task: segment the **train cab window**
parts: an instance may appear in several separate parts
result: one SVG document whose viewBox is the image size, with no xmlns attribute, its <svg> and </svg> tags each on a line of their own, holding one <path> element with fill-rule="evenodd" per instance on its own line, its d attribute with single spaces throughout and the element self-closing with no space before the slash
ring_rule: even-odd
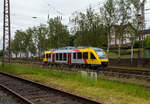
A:
<svg viewBox="0 0 150 104">
<path fill-rule="evenodd" d="M 56 60 L 58 60 L 58 53 L 56 53 Z"/>
<path fill-rule="evenodd" d="M 83 59 L 88 59 L 88 52 L 84 52 L 83 55 Z"/>
<path fill-rule="evenodd" d="M 46 58 L 50 57 L 49 56 L 49 54 L 46 54 Z"/>
<path fill-rule="evenodd" d="M 76 59 L 76 53 L 73 53 L 73 59 Z"/>
<path fill-rule="evenodd" d="M 82 54 L 83 53 L 79 52 L 77 54 L 77 59 L 82 59 Z"/>
<path fill-rule="evenodd" d="M 91 57 L 91 59 L 96 59 L 96 58 L 93 53 L 90 53 Z"/>
<path fill-rule="evenodd" d="M 65 52 L 63 55 L 63 60 L 66 61 L 67 59 L 67 54 Z"/>
<path fill-rule="evenodd" d="M 62 53 L 60 53 L 59 56 L 59 60 L 62 61 Z"/>
</svg>

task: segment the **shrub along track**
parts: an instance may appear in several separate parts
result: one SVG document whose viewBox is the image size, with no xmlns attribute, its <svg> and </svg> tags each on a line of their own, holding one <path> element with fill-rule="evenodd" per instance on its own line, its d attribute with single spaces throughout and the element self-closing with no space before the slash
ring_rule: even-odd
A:
<svg viewBox="0 0 150 104">
<path fill-rule="evenodd" d="M 102 104 L 102 103 L 95 101 L 76 95 L 60 90 L 50 87 L 28 80 L 15 76 L 1 72 L 0 73 L 0 82 L 1 86 L 2 86 L 10 91 L 16 95 L 20 97 L 24 100 L 30 104 Z"/>
</svg>

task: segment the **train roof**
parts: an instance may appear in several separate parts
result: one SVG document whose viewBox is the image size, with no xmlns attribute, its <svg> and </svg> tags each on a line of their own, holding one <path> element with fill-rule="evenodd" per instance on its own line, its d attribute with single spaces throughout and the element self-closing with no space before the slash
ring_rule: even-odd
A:
<svg viewBox="0 0 150 104">
<path fill-rule="evenodd" d="M 83 46 L 76 47 L 68 46 L 66 47 L 53 49 L 49 49 L 48 51 L 54 51 L 63 50 L 67 50 L 80 49 L 85 49 L 90 48 L 96 51 L 98 51 L 103 50 L 103 49 L 95 47 Z"/>
</svg>

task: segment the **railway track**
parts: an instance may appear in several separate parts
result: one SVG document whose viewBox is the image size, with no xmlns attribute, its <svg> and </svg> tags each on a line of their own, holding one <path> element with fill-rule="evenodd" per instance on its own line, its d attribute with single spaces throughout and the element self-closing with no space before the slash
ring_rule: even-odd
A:
<svg viewBox="0 0 150 104">
<path fill-rule="evenodd" d="M 104 104 L 99 102 L 91 100 L 87 98 L 76 95 L 60 90 L 43 85 L 39 83 L 38 83 L 28 80 L 15 76 L 1 72 L 0 73 L 0 85 L 12 93 L 13 93 L 29 104 Z"/>
<path fill-rule="evenodd" d="M 117 75 L 119 77 L 125 77 L 130 78 L 143 79 L 149 81 L 150 81 L 150 71 L 142 70 L 131 70 L 125 69 L 113 68 L 109 68 L 107 69 L 103 69 L 99 72 L 102 73 L 105 75 L 109 75 L 113 76 Z"/>
<path fill-rule="evenodd" d="M 103 74 L 104 75 L 117 77 L 134 78 L 142 80 L 141 79 L 148 81 L 150 81 L 150 71 L 142 70 L 132 70 L 126 69 L 112 68 L 104 68 L 106 69 L 102 69 L 98 72 L 96 73 L 99 75 Z M 43 64 L 39 62 L 35 61 L 37 62 L 32 62 L 32 66 L 33 65 L 38 66 L 43 66 Z M 31 64 L 30 62 L 21 62 L 18 64 Z M 85 71 L 89 71 L 89 70 L 90 69 L 83 69 L 81 68 L 78 70 L 83 71 L 81 70 Z M 49 66 L 45 66 L 43 67 L 49 68 Z M 91 71 L 92 71 L 94 70 L 90 70 Z"/>
<path fill-rule="evenodd" d="M 24 101 L 26 100 L 24 100 L 18 96 L 13 93 L 8 89 L 2 85 L 0 85 L 0 104 L 27 104 L 29 103 Z"/>
</svg>

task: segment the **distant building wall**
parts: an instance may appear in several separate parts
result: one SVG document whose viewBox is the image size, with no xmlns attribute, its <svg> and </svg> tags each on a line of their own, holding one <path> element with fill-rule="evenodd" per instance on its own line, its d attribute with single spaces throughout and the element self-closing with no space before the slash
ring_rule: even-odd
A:
<svg viewBox="0 0 150 104">
<path fill-rule="evenodd" d="M 119 40 L 117 36 L 117 34 L 115 30 L 115 26 L 111 28 L 110 42 L 111 47 L 112 46 L 116 46 L 119 45 Z M 130 45 L 131 44 L 130 37 L 130 33 L 126 34 L 125 34 L 120 43 L 122 45 Z M 150 36 L 150 29 L 146 29 L 148 30 L 143 30 L 143 32 L 141 31 L 141 35 L 142 33 L 144 34 L 144 38 L 146 38 L 148 36 Z M 138 38 L 137 37 L 137 39 L 138 39 Z"/>
</svg>

